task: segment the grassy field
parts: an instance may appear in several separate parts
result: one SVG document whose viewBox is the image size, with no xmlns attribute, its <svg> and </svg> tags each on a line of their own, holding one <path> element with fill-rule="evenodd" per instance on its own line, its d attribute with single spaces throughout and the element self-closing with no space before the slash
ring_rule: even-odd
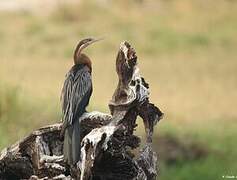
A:
<svg viewBox="0 0 237 180">
<path fill-rule="evenodd" d="M 14 142 L 40 126 L 59 121 L 60 117 L 60 110 L 59 97 L 65 74 L 72 64 L 72 55 L 75 46 L 80 39 L 88 36 L 105 37 L 106 40 L 95 45 L 86 51 L 93 61 L 93 76 L 94 92 L 90 103 L 89 110 L 98 110 L 108 112 L 108 103 L 117 84 L 117 79 L 115 71 L 115 60 L 118 47 L 121 41 L 128 40 L 137 50 L 141 72 L 150 84 L 151 100 L 160 107 L 165 114 L 165 118 L 156 129 L 155 148 L 159 151 L 159 136 L 173 136 L 186 146 L 195 142 L 207 151 L 207 155 L 201 158 L 188 159 L 182 158 L 169 165 L 164 160 L 160 164 L 160 179 L 186 180 L 191 179 L 222 179 L 222 175 L 237 175 L 236 149 L 237 125 L 237 90 L 237 38 L 236 34 L 237 24 L 237 2 L 229 0 L 204 1 L 198 0 L 141 1 L 137 0 L 126 1 L 120 0 L 101 4 L 91 0 L 86 0 L 75 6 L 59 6 L 54 12 L 37 14 L 22 11 L 12 12 L 0 12 L 0 136 L 0 149 Z M 142 135 L 144 126 L 140 125 L 138 132 Z"/>
</svg>

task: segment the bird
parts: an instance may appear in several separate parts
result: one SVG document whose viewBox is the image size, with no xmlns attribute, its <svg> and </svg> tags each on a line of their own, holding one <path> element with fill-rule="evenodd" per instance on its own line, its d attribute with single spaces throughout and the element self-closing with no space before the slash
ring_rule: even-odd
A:
<svg viewBox="0 0 237 180">
<path fill-rule="evenodd" d="M 62 128 L 60 133 L 60 137 L 64 137 L 64 141 L 63 150 L 64 160 L 71 166 L 75 166 L 80 159 L 80 153 L 81 149 L 80 144 L 80 126 L 79 119 L 82 115 L 82 114 L 86 112 L 86 107 L 88 106 L 93 89 L 92 84 L 92 80 L 91 76 L 92 70 L 92 63 L 90 59 L 86 54 L 82 53 L 82 50 L 97 41 L 102 40 L 102 38 L 98 39 L 90 38 L 85 38 L 78 43 L 75 49 L 74 54 L 74 64 L 66 75 L 61 94 L 62 118 Z"/>
</svg>

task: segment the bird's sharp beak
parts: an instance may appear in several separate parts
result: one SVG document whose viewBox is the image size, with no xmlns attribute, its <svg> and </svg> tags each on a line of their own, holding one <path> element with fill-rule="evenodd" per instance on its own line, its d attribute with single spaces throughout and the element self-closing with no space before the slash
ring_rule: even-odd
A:
<svg viewBox="0 0 237 180">
<path fill-rule="evenodd" d="M 94 43 L 105 39 L 103 38 L 99 38 L 97 39 L 93 39 L 85 44 L 82 49 L 83 49 Z"/>
<path fill-rule="evenodd" d="M 103 37 L 101 38 L 95 39 L 90 42 L 91 45 L 93 43 L 99 41 L 106 39 Z"/>
<path fill-rule="evenodd" d="M 78 50 L 79 53 L 84 49 L 88 47 L 90 45 L 94 43 L 105 39 L 103 38 L 99 38 L 97 39 L 93 39 L 81 46 L 79 52 Z"/>
</svg>

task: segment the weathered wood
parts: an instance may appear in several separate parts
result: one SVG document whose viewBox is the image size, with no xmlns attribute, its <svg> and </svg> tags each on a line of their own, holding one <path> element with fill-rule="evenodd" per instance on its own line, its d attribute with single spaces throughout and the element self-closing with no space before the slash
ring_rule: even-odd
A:
<svg viewBox="0 0 237 180">
<path fill-rule="evenodd" d="M 116 70 L 119 78 L 118 85 L 109 104 L 111 115 L 98 112 L 94 112 L 86 113 L 79 119 L 81 127 L 82 146 L 81 151 L 81 161 L 78 162 L 76 168 L 71 168 L 66 165 L 63 159 L 63 143 L 60 139 L 61 124 L 56 124 L 39 129 L 24 139 L 12 146 L 3 150 L 0 156 L 0 179 L 8 179 L 14 177 L 20 179 L 75 179 L 86 180 L 90 179 L 97 180 L 153 180 L 157 178 L 157 157 L 151 146 L 153 130 L 157 122 L 162 118 L 163 114 L 155 105 L 149 102 L 149 96 L 148 85 L 140 74 L 137 64 L 137 57 L 134 49 L 126 42 L 122 42 L 116 60 Z M 140 139 L 133 134 L 136 125 L 137 115 L 143 119 L 147 140 L 145 145 L 137 156 L 133 154 L 132 150 L 140 146 Z"/>
</svg>

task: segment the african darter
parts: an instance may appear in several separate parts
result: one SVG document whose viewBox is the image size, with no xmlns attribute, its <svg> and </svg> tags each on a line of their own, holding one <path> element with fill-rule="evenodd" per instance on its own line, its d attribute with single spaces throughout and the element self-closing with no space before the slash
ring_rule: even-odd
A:
<svg viewBox="0 0 237 180">
<path fill-rule="evenodd" d="M 66 75 L 66 79 L 65 79 L 61 95 L 62 111 L 63 115 L 62 120 L 63 120 L 63 124 L 61 132 L 61 137 L 65 136 L 64 137 L 64 149 L 63 149 L 65 161 L 70 165 L 74 166 L 78 162 L 80 158 L 80 126 L 79 119 L 85 111 L 90 99 L 92 92 L 92 82 L 91 77 L 92 67 L 90 58 L 81 51 L 91 44 L 101 39 L 86 38 L 80 41 L 77 46 L 74 52 L 74 64 L 70 70 Z"/>
</svg>

